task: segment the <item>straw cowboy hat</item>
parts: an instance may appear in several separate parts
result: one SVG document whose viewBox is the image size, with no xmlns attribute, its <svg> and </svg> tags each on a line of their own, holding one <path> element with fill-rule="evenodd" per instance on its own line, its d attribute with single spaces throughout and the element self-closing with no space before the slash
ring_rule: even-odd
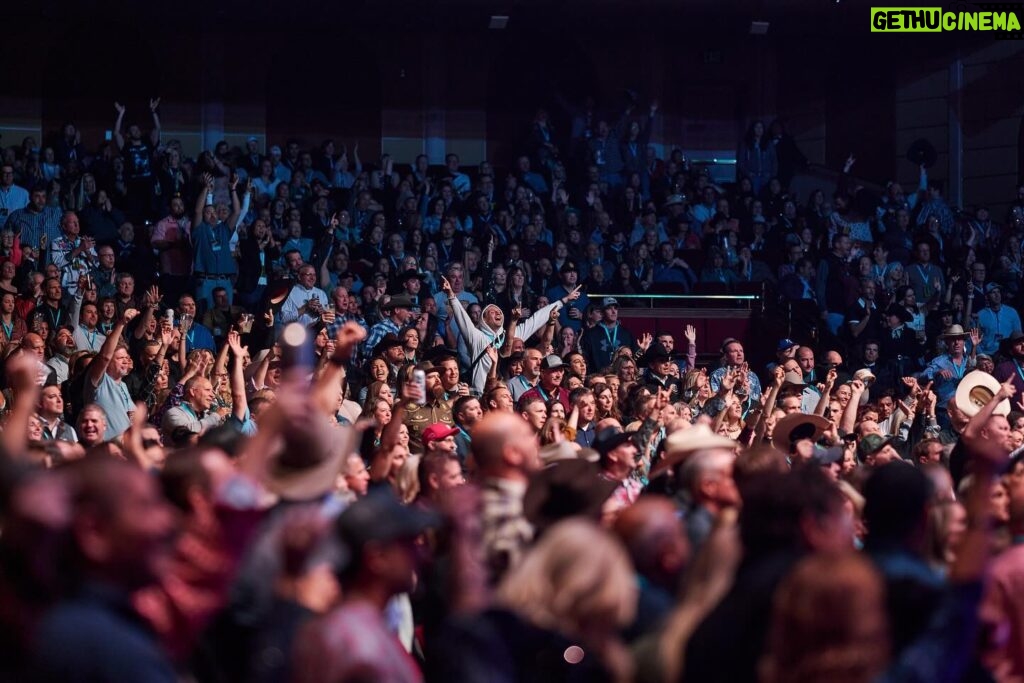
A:
<svg viewBox="0 0 1024 683">
<path fill-rule="evenodd" d="M 793 442 L 804 439 L 818 440 L 830 426 L 830 421 L 819 415 L 810 415 L 797 412 L 785 416 L 778 420 L 773 431 L 772 444 L 776 449 L 784 453 L 789 453 Z"/>
<path fill-rule="evenodd" d="M 1000 383 L 991 375 L 983 371 L 975 370 L 964 376 L 957 387 L 955 398 L 955 404 L 959 410 L 969 417 L 976 415 L 995 395 L 999 391 Z M 1004 416 L 1009 414 L 1011 408 L 1009 400 L 1003 399 L 994 410 L 994 414 Z"/>
<path fill-rule="evenodd" d="M 653 466 L 650 475 L 650 479 L 654 478 L 684 460 L 693 452 L 709 449 L 735 449 L 737 444 L 734 440 L 715 434 L 706 424 L 699 424 L 689 428 L 673 432 L 665 440 L 664 457 Z"/>
</svg>

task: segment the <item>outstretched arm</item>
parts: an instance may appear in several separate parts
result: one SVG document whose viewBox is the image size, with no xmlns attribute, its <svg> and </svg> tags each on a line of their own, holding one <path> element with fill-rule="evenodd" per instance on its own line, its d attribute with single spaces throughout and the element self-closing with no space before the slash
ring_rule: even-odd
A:
<svg viewBox="0 0 1024 683">
<path fill-rule="evenodd" d="M 125 106 L 116 101 L 114 105 L 117 112 L 117 116 L 113 132 L 113 136 L 119 150 L 124 148 L 124 139 L 122 133 L 122 127 L 124 115 L 126 110 Z"/>
<path fill-rule="evenodd" d="M 237 191 L 237 187 L 239 180 L 237 175 L 232 175 L 230 181 L 231 207 L 231 212 L 227 224 L 232 234 L 237 228 L 241 211 L 241 205 Z"/>
<path fill-rule="evenodd" d="M 232 355 L 230 379 L 230 386 L 232 398 L 232 414 L 240 421 L 244 421 L 248 412 L 247 400 L 243 370 L 243 361 L 244 351 L 240 341 L 240 336 L 237 330 L 232 329 L 227 336 L 225 347 L 230 348 Z"/>
<path fill-rule="evenodd" d="M 89 365 L 87 372 L 87 378 L 93 387 L 98 386 L 112 359 L 122 335 L 124 328 L 139 312 L 134 309 L 126 309 L 122 315 L 117 321 L 110 333 L 106 338 L 97 355 Z"/>
<path fill-rule="evenodd" d="M 153 127 L 150 132 L 150 141 L 154 148 L 157 147 L 160 141 L 161 131 L 161 126 L 158 111 L 160 101 L 160 97 L 159 98 L 151 99 L 149 104 L 153 123 Z"/>
</svg>

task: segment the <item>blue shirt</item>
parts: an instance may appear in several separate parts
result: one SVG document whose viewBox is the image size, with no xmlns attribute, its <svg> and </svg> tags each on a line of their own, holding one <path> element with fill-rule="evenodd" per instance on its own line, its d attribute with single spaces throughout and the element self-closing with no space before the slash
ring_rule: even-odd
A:
<svg viewBox="0 0 1024 683">
<path fill-rule="evenodd" d="M 969 357 L 965 355 L 959 364 L 954 363 L 949 353 L 934 358 L 925 369 L 921 376 L 934 381 L 933 388 L 937 398 L 937 405 L 944 406 L 955 395 L 958 384 L 966 372 L 972 369 Z M 947 370 L 952 373 L 952 377 L 948 379 L 944 378 L 938 374 L 943 370 Z"/>
<path fill-rule="evenodd" d="M 575 332 L 579 333 L 588 307 L 590 303 L 588 296 L 582 293 L 576 301 L 570 302 L 561 308 L 559 316 L 559 322 L 562 327 L 571 327 Z M 558 285 L 548 290 L 546 295 L 550 303 L 554 303 L 567 296 L 570 292 L 562 285 Z M 578 319 L 569 319 L 569 313 L 570 307 L 579 310 L 581 314 Z"/>
<path fill-rule="evenodd" d="M 997 312 L 988 307 L 981 309 L 978 313 L 978 323 L 984 337 L 978 347 L 978 352 L 992 356 L 998 351 L 1001 340 L 1007 338 L 1015 331 L 1021 331 L 1021 323 L 1018 313 L 1012 308 L 1003 304 Z"/>
<path fill-rule="evenodd" d="M 198 273 L 205 273 L 209 275 L 227 275 L 236 273 L 236 265 L 229 244 L 234 231 L 224 222 L 218 223 L 215 227 L 203 222 L 193 228 L 191 234 L 194 251 L 194 270 Z"/>
</svg>

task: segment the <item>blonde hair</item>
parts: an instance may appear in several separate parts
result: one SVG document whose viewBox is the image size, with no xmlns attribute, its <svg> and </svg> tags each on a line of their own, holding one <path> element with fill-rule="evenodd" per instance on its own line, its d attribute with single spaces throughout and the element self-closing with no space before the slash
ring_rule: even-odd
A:
<svg viewBox="0 0 1024 683">
<path fill-rule="evenodd" d="M 498 589 L 497 600 L 536 626 L 557 631 L 565 635 L 578 637 L 601 627 L 612 630 L 628 625 L 635 616 L 637 591 L 631 563 L 625 550 L 620 543 L 593 522 L 576 518 L 560 522 L 551 527 L 504 580 Z"/>
<path fill-rule="evenodd" d="M 399 498 L 403 503 L 408 504 L 412 503 L 418 495 L 420 490 L 419 481 L 417 475 L 421 456 L 409 454 L 397 474 L 395 481 L 396 492 Z"/>
</svg>

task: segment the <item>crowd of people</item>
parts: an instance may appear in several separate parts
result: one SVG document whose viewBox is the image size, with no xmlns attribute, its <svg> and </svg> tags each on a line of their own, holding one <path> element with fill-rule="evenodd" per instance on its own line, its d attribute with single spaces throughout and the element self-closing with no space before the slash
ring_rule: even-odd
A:
<svg viewBox="0 0 1024 683">
<path fill-rule="evenodd" d="M 219 145 L 193 159 L 161 134 L 159 98 L 140 116 L 118 103 L 112 141 L 88 148 L 72 122 L 42 141 L 4 149 L 0 167 L 0 331 L 3 429 L 0 438 L 0 679 L 56 681 L 856 681 L 1021 680 L 1024 675 L 1024 608 L 1014 590 L 1024 578 L 1024 332 L 1013 305 L 1021 291 L 1024 185 L 1002 225 L 983 207 L 955 210 L 923 167 L 911 192 L 892 181 L 880 197 L 857 181 L 847 158 L 833 197 L 791 195 L 790 182 L 807 162 L 781 122 L 752 124 L 737 149 L 737 181 L 724 187 L 675 148 L 663 160 L 649 142 L 659 103 L 643 108 L 633 93 L 623 110 L 610 115 L 588 100 L 559 131 L 543 109 L 524 127 L 523 150 L 506 171 L 486 161 L 470 170 L 452 153 L 437 167 L 424 155 L 401 164 L 386 154 L 365 164 L 356 144 Z M 785 338 L 699 340 L 693 324 L 631 332 L 618 316 L 646 294 L 735 291 L 758 283 L 790 322 Z M 698 343 L 718 351 L 712 364 L 698 363 Z M 774 359 L 765 366 L 748 358 L 747 348 Z"/>
</svg>

